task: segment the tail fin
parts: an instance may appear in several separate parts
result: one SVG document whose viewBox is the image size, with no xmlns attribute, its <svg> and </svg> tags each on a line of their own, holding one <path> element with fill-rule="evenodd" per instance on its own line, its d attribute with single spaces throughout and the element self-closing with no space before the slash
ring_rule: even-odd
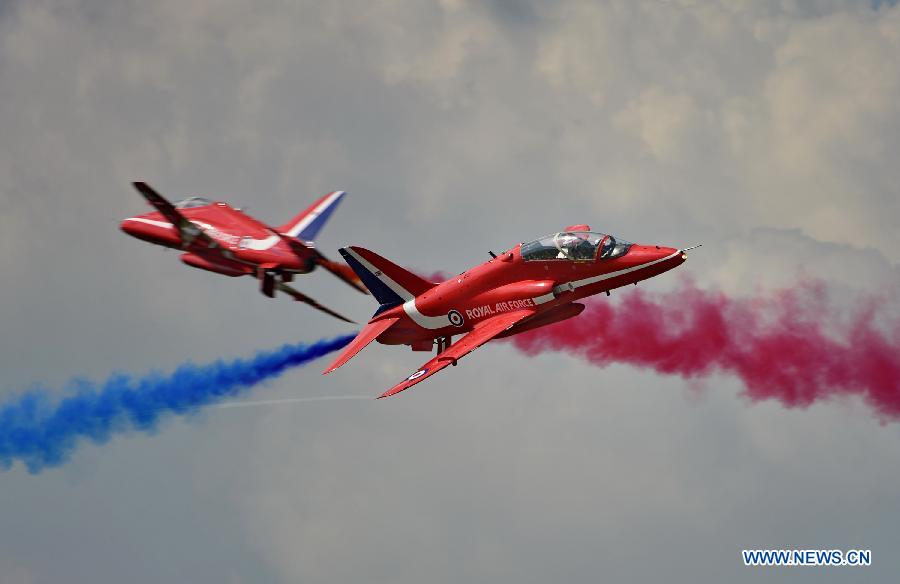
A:
<svg viewBox="0 0 900 584">
<path fill-rule="evenodd" d="M 359 247 L 351 246 L 339 250 L 346 261 L 381 305 L 376 314 L 412 299 L 437 285 L 429 282 L 369 250 Z"/>
<path fill-rule="evenodd" d="M 335 191 L 322 197 L 287 223 L 277 228 L 278 232 L 306 241 L 314 241 L 317 235 L 346 193 L 342 191 Z"/>
</svg>

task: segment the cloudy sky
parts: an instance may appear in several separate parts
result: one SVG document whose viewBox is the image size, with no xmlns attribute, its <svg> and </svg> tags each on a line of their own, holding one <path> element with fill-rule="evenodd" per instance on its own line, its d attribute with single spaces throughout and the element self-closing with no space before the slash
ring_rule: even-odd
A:
<svg viewBox="0 0 900 584">
<path fill-rule="evenodd" d="M 578 222 L 642 243 L 705 244 L 682 269 L 703 286 L 742 295 L 817 276 L 845 299 L 866 291 L 897 295 L 900 284 L 900 9 L 887 2 L 820 1 L 416 2 L 262 2 L 0 0 L 0 324 L 0 398 L 36 385 L 57 388 L 74 374 L 101 379 L 113 370 L 146 371 L 349 332 L 341 323 L 282 299 L 266 301 L 251 281 L 231 280 L 184 267 L 175 254 L 125 237 L 117 221 L 146 208 L 127 183 L 144 179 L 171 196 L 205 195 L 242 205 L 263 219 L 280 224 L 325 191 L 345 188 L 350 194 L 319 239 L 331 256 L 341 244 L 361 244 L 418 270 L 460 271 L 498 250 Z M 86 445 L 64 466 L 31 476 L 19 465 L 0 474 L 0 582 L 186 582 L 753 582 L 776 576 L 798 581 L 896 582 L 900 536 L 900 429 L 855 400 L 831 401 L 796 410 L 745 400 L 739 382 L 721 375 L 699 385 L 623 366 L 596 369 L 560 353 L 529 358 L 497 343 L 399 398 L 214 410 L 162 425 L 156 434 L 119 436 L 104 446 Z M 419 366 L 423 355 L 376 344 L 335 374 L 322 378 L 323 362 L 295 371 L 253 394 L 255 398 L 378 394 Z M 873 567 L 859 570 L 743 568 L 739 550 L 751 547 L 872 548 Z M 363 321 L 375 305 L 328 275 L 299 279 L 298 287 Z M 669 290 L 678 278 L 671 274 L 647 283 L 650 290 Z"/>
</svg>

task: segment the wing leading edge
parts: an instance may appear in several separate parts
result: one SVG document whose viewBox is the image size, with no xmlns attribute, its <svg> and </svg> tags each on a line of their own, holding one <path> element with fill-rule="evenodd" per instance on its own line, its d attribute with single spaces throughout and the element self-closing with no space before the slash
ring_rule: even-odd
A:
<svg viewBox="0 0 900 584">
<path fill-rule="evenodd" d="M 461 358 L 510 328 L 519 322 L 533 315 L 535 311 L 531 310 L 521 310 L 498 315 L 479 323 L 474 329 L 444 351 L 426 363 L 418 370 L 388 391 L 380 395 L 378 399 L 388 397 L 403 391 L 424 380 L 448 366 L 454 364 Z"/>
</svg>

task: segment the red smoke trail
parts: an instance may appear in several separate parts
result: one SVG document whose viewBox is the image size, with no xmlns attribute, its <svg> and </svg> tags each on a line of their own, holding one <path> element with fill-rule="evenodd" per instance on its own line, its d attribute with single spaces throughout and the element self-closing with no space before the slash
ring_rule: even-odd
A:
<svg viewBox="0 0 900 584">
<path fill-rule="evenodd" d="M 824 284 L 807 282 L 794 288 L 746 298 L 732 298 L 721 292 L 703 291 L 686 281 L 676 291 L 658 294 L 630 290 L 619 303 L 595 301 L 579 316 L 565 322 L 512 337 L 512 344 L 529 355 L 547 351 L 562 351 L 580 356 L 592 364 L 603 366 L 613 363 L 625 363 L 687 378 L 698 378 L 719 372 L 734 374 L 742 380 L 752 400 L 776 399 L 788 407 L 804 407 L 824 398 L 846 395 L 859 395 L 884 419 L 900 419 L 900 319 L 888 313 L 885 301 L 868 297 L 856 300 L 850 314 L 834 309 L 829 303 Z"/>
</svg>

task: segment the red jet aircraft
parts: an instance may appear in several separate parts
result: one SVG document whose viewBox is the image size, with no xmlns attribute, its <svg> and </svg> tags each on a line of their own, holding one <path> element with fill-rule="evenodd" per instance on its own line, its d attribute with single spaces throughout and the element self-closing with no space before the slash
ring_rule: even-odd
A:
<svg viewBox="0 0 900 584">
<path fill-rule="evenodd" d="M 158 211 L 125 219 L 120 228 L 129 235 L 158 245 L 182 250 L 181 259 L 187 265 L 232 277 L 252 275 L 259 279 L 262 293 L 273 298 L 276 288 L 301 301 L 344 321 L 353 322 L 288 285 L 296 274 L 305 274 L 321 266 L 363 293 L 365 289 L 356 275 L 347 265 L 328 260 L 315 248 L 313 240 L 345 194 L 339 190 L 324 196 L 289 222 L 279 227 L 270 227 L 223 202 L 214 202 L 198 197 L 190 197 L 172 204 L 144 182 L 134 182 L 134 186 Z"/>
<path fill-rule="evenodd" d="M 437 356 L 380 397 L 388 397 L 419 383 L 492 339 L 509 336 L 578 316 L 586 307 L 577 300 L 653 277 L 676 267 L 685 261 L 689 250 L 651 245 L 636 245 L 611 236 L 591 231 L 588 225 L 573 225 L 561 232 L 527 243 L 520 244 L 486 262 L 440 284 L 431 283 L 368 250 L 353 246 L 341 249 L 340 253 L 381 305 L 367 325 L 324 373 L 330 373 L 348 361 L 373 340 L 385 344 L 410 345 L 414 351 L 430 351 L 436 344 Z M 452 336 L 465 335 L 453 344 Z"/>
</svg>

